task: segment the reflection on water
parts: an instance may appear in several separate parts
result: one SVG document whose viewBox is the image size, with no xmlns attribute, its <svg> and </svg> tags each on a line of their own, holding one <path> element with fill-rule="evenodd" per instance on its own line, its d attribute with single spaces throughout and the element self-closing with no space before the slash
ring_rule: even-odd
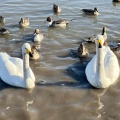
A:
<svg viewBox="0 0 120 120">
<path fill-rule="evenodd" d="M 1 13 L 6 19 L 5 25 L 0 23 L 0 26 L 7 28 L 11 34 L 6 36 L 0 35 L 0 51 L 5 52 L 13 56 L 21 57 L 21 47 L 23 43 L 28 42 L 33 46 L 32 35 L 35 29 L 38 28 L 43 32 L 44 38 L 40 45 L 38 45 L 42 58 L 38 60 L 34 61 L 30 61 L 30 65 L 35 75 L 36 79 L 36 87 L 31 91 L 14 87 L 7 85 L 1 81 L 0 84 L 0 120 L 55 120 L 96 120 L 94 119 L 103 120 L 120 120 L 120 85 L 119 81 L 114 85 L 106 89 L 99 90 L 92 87 L 87 80 L 85 74 L 85 69 L 87 64 L 91 60 L 95 53 L 95 44 L 85 44 L 88 49 L 90 54 L 87 58 L 83 59 L 79 59 L 76 53 L 80 43 L 93 34 L 97 34 L 101 33 L 101 29 L 105 26 L 110 30 L 107 31 L 108 39 L 109 43 L 120 42 L 120 36 L 119 32 L 120 30 L 119 23 L 120 17 L 119 19 L 120 8 L 118 3 L 113 4 L 111 0 L 97 0 L 85 0 L 77 0 L 73 1 L 69 0 L 58 0 L 57 2 L 54 0 L 50 1 L 28 0 L 30 1 L 20 0 L 13 1 L 11 0 L 1 1 L 0 7 Z M 60 19 L 66 19 L 70 20 L 75 19 L 65 28 L 48 28 L 44 22 L 49 15 L 55 20 L 59 18 Z M 82 14 L 81 9 L 86 8 L 94 9 L 92 8 L 97 7 L 99 12 L 99 16 L 89 16 Z M 18 24 L 21 17 L 29 17 L 30 20 L 30 24 L 28 28 L 19 28 Z M 54 3 L 59 4 L 62 9 L 61 13 L 57 15 L 53 13 L 52 8 Z"/>
<path fill-rule="evenodd" d="M 99 112 L 99 110 L 103 108 L 104 106 L 104 105 L 101 101 L 101 97 L 104 95 L 107 89 L 105 89 L 101 92 L 103 93 L 98 94 L 98 109 L 96 111 L 98 114 L 97 118 L 103 117 L 102 116 Z"/>
</svg>

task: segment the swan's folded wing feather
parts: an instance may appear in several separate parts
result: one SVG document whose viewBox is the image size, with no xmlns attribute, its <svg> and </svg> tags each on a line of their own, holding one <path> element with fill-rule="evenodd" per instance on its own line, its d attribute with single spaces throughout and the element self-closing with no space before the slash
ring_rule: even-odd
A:
<svg viewBox="0 0 120 120">
<path fill-rule="evenodd" d="M 106 51 L 105 62 L 104 67 L 105 65 L 105 70 L 106 76 L 110 78 L 112 80 L 117 79 L 119 75 L 119 65 L 118 60 L 115 54 L 111 51 L 109 47 L 107 47 L 105 51 Z"/>
<path fill-rule="evenodd" d="M 22 86 L 20 87 L 24 86 L 23 83 L 24 85 L 23 74 L 23 69 L 21 68 L 23 68 L 22 64 L 23 66 L 22 60 L 18 58 L 11 57 L 6 53 L 0 53 L 0 76 L 2 80 L 8 84 L 15 86 Z"/>
<path fill-rule="evenodd" d="M 86 67 L 85 74 L 86 72 L 87 79 L 92 81 L 94 79 L 96 71 L 96 54 L 88 64 Z"/>
</svg>

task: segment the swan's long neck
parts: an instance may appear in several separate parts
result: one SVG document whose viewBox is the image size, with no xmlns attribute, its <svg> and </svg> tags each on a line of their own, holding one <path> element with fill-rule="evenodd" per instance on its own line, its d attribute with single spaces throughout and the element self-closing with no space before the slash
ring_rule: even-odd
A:
<svg viewBox="0 0 120 120">
<path fill-rule="evenodd" d="M 27 54 L 23 54 L 23 66 L 24 78 L 25 82 L 26 81 L 28 76 L 29 63 L 29 55 Z"/>
<path fill-rule="evenodd" d="M 104 54 L 103 47 L 101 48 L 97 48 L 96 46 L 96 52 L 97 58 L 96 63 L 97 61 L 96 68 L 96 76 L 95 80 L 96 78 L 99 82 L 98 83 L 103 86 L 105 78 L 105 73 L 104 60 Z"/>
</svg>

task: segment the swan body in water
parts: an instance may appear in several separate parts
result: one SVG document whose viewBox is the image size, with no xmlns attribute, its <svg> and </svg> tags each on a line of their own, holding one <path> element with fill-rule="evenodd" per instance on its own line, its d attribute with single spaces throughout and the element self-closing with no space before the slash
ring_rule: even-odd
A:
<svg viewBox="0 0 120 120">
<path fill-rule="evenodd" d="M 23 60 L 19 58 L 9 56 L 8 54 L 4 52 L 0 52 L 0 76 L 1 80 L 2 80 L 6 83 L 13 86 L 25 88 L 30 89 L 34 88 L 35 84 L 35 78 L 34 74 L 29 66 L 29 55 L 31 51 L 31 49 L 30 44 L 26 43 L 24 44 L 23 44 L 22 48 L 22 52 Z"/>
<path fill-rule="evenodd" d="M 104 39 L 102 35 L 97 35 L 95 42 L 96 44 L 96 54 L 88 64 L 85 71 L 86 75 L 87 78 L 91 85 L 97 88 L 106 88 L 108 87 L 117 81 L 118 77 L 119 77 L 120 71 L 117 57 L 116 56 L 109 47 L 110 46 L 104 46 Z"/>
</svg>

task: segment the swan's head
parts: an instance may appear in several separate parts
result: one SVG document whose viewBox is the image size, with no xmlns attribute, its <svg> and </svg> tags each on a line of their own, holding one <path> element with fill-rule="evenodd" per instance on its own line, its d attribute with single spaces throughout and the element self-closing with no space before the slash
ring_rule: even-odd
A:
<svg viewBox="0 0 120 120">
<path fill-rule="evenodd" d="M 104 44 L 104 39 L 102 35 L 97 35 L 95 42 L 98 47 L 98 48 L 102 48 L 102 47 Z"/>
<path fill-rule="evenodd" d="M 23 43 L 22 49 L 22 53 L 25 54 L 30 54 L 31 52 L 31 47 L 29 43 L 25 43 L 24 45 Z"/>
</svg>

